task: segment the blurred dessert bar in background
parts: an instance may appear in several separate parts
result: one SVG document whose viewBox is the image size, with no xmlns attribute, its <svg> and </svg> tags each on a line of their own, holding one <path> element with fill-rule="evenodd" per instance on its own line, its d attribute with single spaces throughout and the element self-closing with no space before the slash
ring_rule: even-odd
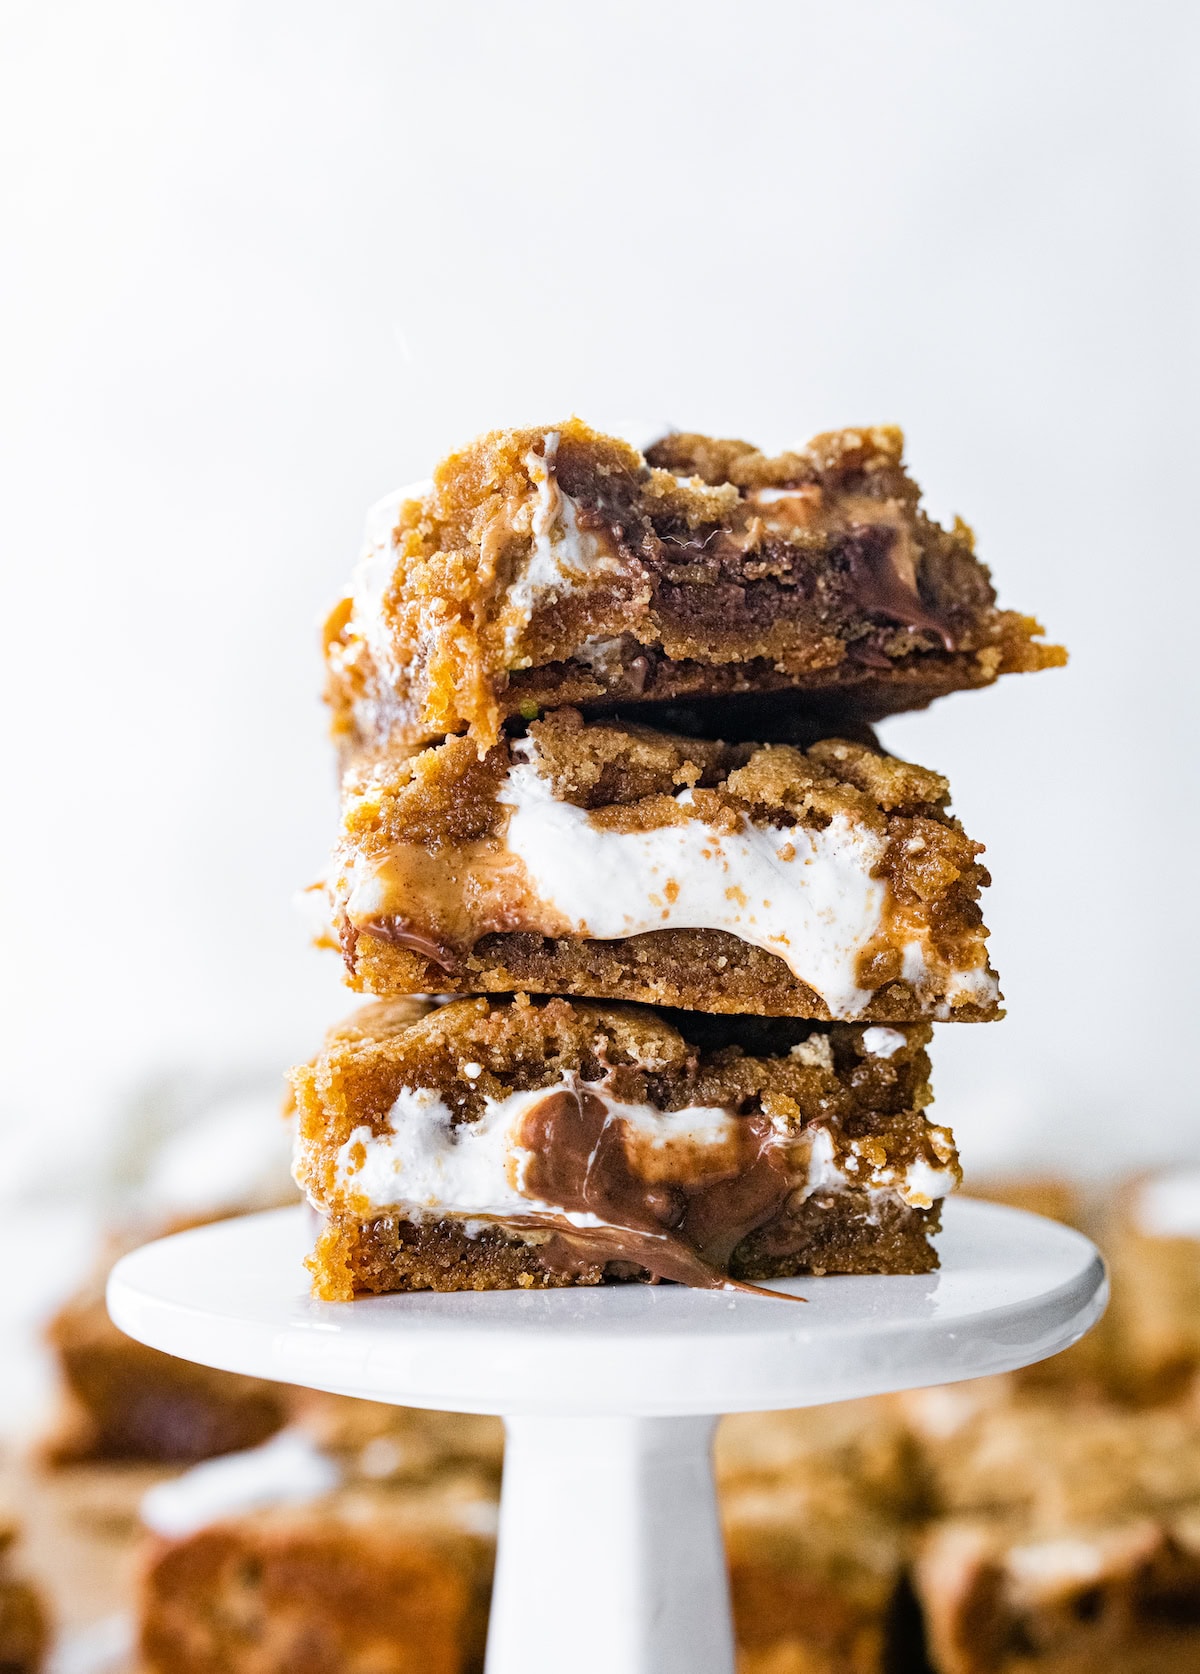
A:
<svg viewBox="0 0 1200 1674">
<path fill-rule="evenodd" d="M 828 738 L 810 746 L 727 744 L 610 720 L 587 720 L 570 708 L 544 718 L 480 755 L 471 739 L 458 736 L 410 757 L 379 757 L 345 775 L 341 834 L 327 886 L 334 924 L 353 986 L 378 994 L 528 990 L 634 1000 L 707 1010 L 892 1021 L 988 1019 L 1000 1015 L 978 900 L 989 879 L 974 844 L 947 811 L 949 788 L 942 777 L 855 742 Z"/>
<path fill-rule="evenodd" d="M 1085 1394 L 1076 1400 L 984 1383 L 920 1392 L 901 1399 L 923 1449 L 935 1519 L 916 1537 L 913 1583 L 924 1621 L 930 1658 L 938 1674 L 1071 1674 L 1112 1669 L 1123 1674 L 1179 1674 L 1200 1668 L 1200 1404 L 1138 1411 Z"/>
<path fill-rule="evenodd" d="M 959 1178 L 952 1138 L 927 1119 L 929 1028 L 816 1024 L 788 1019 L 724 1017 L 519 996 L 511 1000 L 469 999 L 431 1008 L 406 1000 L 368 1006 L 333 1031 L 315 1062 L 294 1072 L 298 1180 L 326 1218 L 311 1262 L 318 1296 L 348 1299 L 356 1290 L 461 1289 L 598 1283 L 603 1277 L 670 1278 L 702 1286 L 806 1272 L 922 1272 L 931 1268 L 940 1201 Z"/>
<path fill-rule="evenodd" d="M 414 1490 L 398 1495 L 373 1485 L 339 1493 L 312 1509 L 275 1507 L 216 1523 L 184 1539 L 159 1546 L 148 1563 L 143 1584 L 140 1648 L 145 1674 L 323 1674 L 331 1670 L 385 1670 L 387 1674 L 477 1674 L 481 1670 L 493 1541 L 471 1529 L 450 1491 Z"/>
<path fill-rule="evenodd" d="M 328 693 L 343 749 L 407 749 L 466 729 L 483 747 L 496 743 L 503 718 L 556 707 L 777 690 L 853 695 L 865 714 L 921 707 L 943 693 L 990 684 L 1001 674 L 1055 666 L 1066 659 L 1030 618 L 1000 609 L 965 524 L 944 529 L 922 513 L 918 489 L 903 467 L 901 432 L 883 426 L 822 435 L 798 451 L 770 457 L 744 442 L 673 433 L 645 453 L 572 419 L 557 428 L 496 431 L 443 460 L 430 482 L 399 492 L 375 508 L 353 588 L 334 610 L 326 630 Z"/>
<path fill-rule="evenodd" d="M 85 1459 L 133 1459 L 186 1463 L 259 1443 L 285 1423 L 287 1392 L 283 1386 L 216 1370 L 162 1353 L 125 1336 L 110 1320 L 104 1300 L 103 1273 L 62 1307 L 48 1326 L 49 1339 L 62 1373 L 63 1397 L 56 1432 L 46 1440 L 50 1453 L 61 1463 Z"/>
<path fill-rule="evenodd" d="M 1146 1175 L 1128 1182 L 1119 1196 L 1107 1246 L 1113 1265 L 1112 1325 L 1125 1347 L 1123 1374 L 1130 1396 L 1143 1400 L 1168 1396 L 1186 1386 L 1200 1364 L 1200 1202 L 1200 1168 L 1187 1168 Z"/>
<path fill-rule="evenodd" d="M 872 1400 L 787 1412 L 735 1416 L 722 1421 L 717 1436 L 716 1467 L 741 1674 L 901 1674 L 919 1643 L 906 1581 L 910 1519 L 920 1511 L 910 1437 L 887 1401 Z"/>
<path fill-rule="evenodd" d="M 46 1609 L 38 1589 L 27 1579 L 18 1551 L 19 1525 L 15 1517 L 0 1502 L 0 1669 L 6 1674 L 38 1674 L 49 1643 L 50 1631 Z"/>
<path fill-rule="evenodd" d="M 300 1429 L 286 1432 L 260 1449 L 209 1463 L 148 1495 L 143 1513 L 152 1531 L 142 1570 L 138 1642 L 145 1674 L 324 1674 L 331 1669 L 386 1674 L 478 1674 L 482 1661 L 495 1539 L 498 1481 L 490 1466 L 491 1438 L 480 1437 L 487 1451 L 479 1468 L 427 1454 L 417 1480 L 402 1468 L 392 1475 L 381 1446 L 394 1439 L 402 1462 L 407 1421 L 424 1417 L 400 1410 L 358 1450 L 323 1451 Z"/>
</svg>

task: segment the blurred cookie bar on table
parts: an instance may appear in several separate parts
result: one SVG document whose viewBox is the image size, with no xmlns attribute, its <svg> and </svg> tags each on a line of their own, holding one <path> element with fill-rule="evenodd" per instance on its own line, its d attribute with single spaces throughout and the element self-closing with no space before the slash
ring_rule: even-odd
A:
<svg viewBox="0 0 1200 1674">
<path fill-rule="evenodd" d="M 1065 653 L 1041 642 L 1033 619 L 1001 610 L 966 525 L 941 528 L 920 510 L 918 489 L 903 467 L 901 432 L 883 427 L 820 435 L 800 451 L 769 457 L 743 442 L 679 434 L 666 437 L 646 455 L 573 419 L 556 428 L 495 431 L 442 461 L 430 483 L 403 490 L 374 508 L 354 585 L 330 616 L 326 634 L 327 690 L 343 750 L 405 750 L 465 730 L 484 748 L 497 742 L 503 718 L 571 704 L 603 705 L 777 690 L 854 696 L 864 714 L 921 707 L 942 693 L 989 684 L 1001 674 L 1058 665 Z"/>
<path fill-rule="evenodd" d="M 20 1527 L 16 1517 L 0 1503 L 0 1669 L 6 1674 L 37 1674 L 42 1667 L 49 1640 L 50 1627 L 47 1610 L 42 1594 L 27 1577 L 20 1561 L 18 1546 Z"/>
<path fill-rule="evenodd" d="M 958 1172 L 951 1135 L 928 1120 L 927 1025 L 902 1029 L 714 1016 L 518 996 L 461 1000 L 431 1009 L 406 1000 L 368 1006 L 332 1031 L 316 1061 L 293 1072 L 298 1114 L 297 1178 L 325 1218 L 311 1264 L 318 1296 L 346 1300 L 357 1291 L 477 1289 L 599 1283 L 605 1276 L 679 1279 L 702 1287 L 802 1272 L 923 1272 L 935 1264 L 929 1237 Z"/>
<path fill-rule="evenodd" d="M 969 1181 L 969 1192 L 1056 1218 L 1087 1233 L 1099 1245 L 1109 1267 L 1113 1298 L 1103 1320 L 1072 1349 L 1019 1373 L 1022 1383 L 1073 1383 L 1136 1404 L 1155 1404 L 1185 1396 L 1200 1371 L 1200 1168 L 1179 1166 L 1137 1176 L 1117 1186 L 1086 1188 L 1041 1175 Z"/>
<path fill-rule="evenodd" d="M 497 1485 L 493 1471 L 448 1463 L 423 1473 L 421 1482 L 382 1471 L 377 1449 L 331 1454 L 298 1430 L 288 1430 L 257 1450 L 202 1465 L 147 1497 L 143 1513 L 153 1533 L 144 1560 L 139 1601 L 139 1649 L 146 1674 L 324 1674 L 333 1668 L 351 1674 L 476 1674 L 481 1667 L 494 1543 Z"/>
<path fill-rule="evenodd" d="M 969 1195 L 1041 1215 L 1074 1228 L 1100 1244 L 1103 1253 L 1109 1255 L 1111 1214 L 1109 1195 L 1101 1188 L 1088 1188 L 1056 1174 L 1015 1174 L 973 1177 L 963 1185 Z M 1073 1392 L 1099 1395 L 1115 1393 L 1117 1370 L 1112 1308 L 1080 1341 L 1047 1360 L 1037 1362 L 1013 1374 L 1013 1381 L 1023 1387 L 1069 1386 Z"/>
<path fill-rule="evenodd" d="M 91 1462 L 64 1469 L 45 1470 L 29 1457 L 8 1461 L 5 1488 L 22 1509 L 21 1570 L 38 1588 L 51 1631 L 47 1633 L 53 1668 L 90 1674 L 125 1674 L 134 1639 L 132 1600 L 144 1535 L 139 1508 L 146 1493 L 170 1477 L 169 1467 L 135 1462 Z"/>
<path fill-rule="evenodd" d="M 772 1485 L 732 1483 L 723 1489 L 721 1501 L 740 1674 L 886 1674 L 893 1661 L 897 1619 L 901 1613 L 905 1550 L 904 1530 L 849 1494 L 831 1494 L 828 1484 L 791 1478 Z"/>
<path fill-rule="evenodd" d="M 1073 1182 L 1055 1175 L 994 1174 L 968 1180 L 963 1187 L 971 1196 L 999 1203 L 1045 1217 L 1082 1231 L 1089 1218 L 1084 1191 Z"/>
<path fill-rule="evenodd" d="M 369 1481 L 385 1479 L 394 1483 L 425 1483 L 459 1469 L 499 1484 L 504 1446 L 503 1422 L 496 1417 L 410 1408 L 298 1389 L 291 1404 L 291 1422 L 323 1453 L 332 1458 L 346 1476 Z"/>
<path fill-rule="evenodd" d="M 495 1425 L 455 1437 L 449 1415 L 398 1414 L 347 1404 L 329 1409 L 320 1449 L 293 1429 L 249 1454 L 201 1466 L 148 1497 L 145 1514 L 155 1533 L 146 1557 L 139 1607 L 141 1653 L 150 1674 L 204 1674 L 253 1668 L 255 1674 L 299 1674 L 334 1667 L 380 1674 L 477 1670 L 482 1645 L 496 1506 Z M 909 1496 L 908 1442 L 885 1404 L 855 1403 L 849 1408 L 735 1419 L 723 1426 L 718 1447 L 720 1494 L 728 1548 L 741 1673 L 890 1674 L 917 1642 L 903 1603 L 907 1530 L 899 1511 Z M 449 1451 L 431 1465 L 402 1452 L 390 1477 L 380 1441 L 400 1438 L 424 1417 Z"/>
<path fill-rule="evenodd" d="M 50 1320 L 46 1335 L 60 1372 L 62 1407 L 45 1448 L 48 1457 L 62 1464 L 90 1460 L 133 1460 L 186 1463 L 261 1442 L 285 1422 L 289 1392 L 283 1386 L 199 1366 L 148 1348 L 121 1333 L 108 1317 L 103 1292 L 111 1264 L 130 1248 L 183 1227 L 298 1201 L 290 1170 L 292 1132 L 290 1100 L 259 1094 L 220 1098 L 161 1134 L 150 1113 L 134 1110 L 128 1144 L 138 1157 L 123 1208 L 90 1277 Z"/>
<path fill-rule="evenodd" d="M 1179 1393 L 1200 1373 L 1200 1167 L 1179 1167 L 1148 1174 L 1128 1183 L 1118 1196 L 1108 1240 L 1113 1276 L 1112 1325 L 1120 1345 L 1122 1378 L 1127 1395 L 1143 1402 Z"/>
<path fill-rule="evenodd" d="M 936 1674 L 1101 1674 L 1193 1674 L 1200 1665 L 1200 1508 L 1194 1507 L 1099 1526 L 1040 1529 L 1001 1520 L 951 1519 L 934 1524 L 923 1538 L 913 1580 L 924 1619 L 927 1650 Z"/>
<path fill-rule="evenodd" d="M 285 1386 L 204 1367 L 154 1350 L 126 1336 L 109 1320 L 101 1277 L 67 1303 L 50 1322 L 47 1335 L 61 1371 L 64 1394 L 56 1431 L 47 1441 L 47 1456 L 59 1464 L 108 1459 L 187 1463 L 260 1443 L 286 1422 L 288 1392 Z"/>
<path fill-rule="evenodd" d="M 1009 1380 L 988 1380 L 903 1396 L 900 1404 L 923 1452 L 935 1515 L 920 1537 L 912 1576 L 936 1674 L 1078 1674 L 1111 1667 L 1127 1674 L 1171 1673 L 1200 1667 L 1200 1413 L 1189 1407 L 1136 1410 L 1084 1395 L 1023 1392 Z"/>
<path fill-rule="evenodd" d="M 716 1464 L 741 1674 L 897 1674 L 919 1640 L 905 1583 L 909 1520 L 919 1511 L 921 1490 L 911 1440 L 897 1412 L 885 1401 L 857 1401 L 796 1411 L 732 1416 L 722 1421 L 717 1431 Z"/>
</svg>

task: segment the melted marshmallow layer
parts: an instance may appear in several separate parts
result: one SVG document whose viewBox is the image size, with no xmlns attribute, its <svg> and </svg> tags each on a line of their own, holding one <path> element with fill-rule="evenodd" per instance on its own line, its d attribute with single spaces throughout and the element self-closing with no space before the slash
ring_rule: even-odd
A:
<svg viewBox="0 0 1200 1674">
<path fill-rule="evenodd" d="M 441 1093 L 421 1088 L 402 1090 L 389 1111 L 386 1130 L 378 1134 L 365 1124 L 354 1129 L 336 1154 L 334 1199 L 359 1215 L 401 1212 L 412 1218 L 453 1216 L 472 1221 L 538 1218 L 566 1219 L 574 1227 L 613 1227 L 620 1224 L 590 1211 L 568 1208 L 539 1195 L 531 1180 L 539 1162 L 538 1135 L 532 1119 L 558 1096 L 602 1102 L 605 1127 L 618 1129 L 631 1173 L 644 1183 L 685 1180 L 698 1184 L 727 1176 L 736 1167 L 746 1120 L 721 1107 L 693 1106 L 670 1112 L 617 1100 L 597 1086 L 566 1076 L 558 1085 L 486 1100 L 480 1118 L 458 1124 Z M 776 1123 L 762 1148 L 778 1152 L 778 1165 L 789 1174 L 789 1206 L 794 1209 L 815 1192 L 856 1188 L 893 1198 L 911 1208 L 927 1208 L 955 1188 L 956 1171 L 919 1156 L 900 1168 L 879 1159 L 879 1143 L 847 1140 L 819 1124 L 796 1134 Z M 317 1201 L 316 1207 L 327 1210 L 336 1204 Z"/>
<path fill-rule="evenodd" d="M 847 812 L 838 812 L 822 827 L 741 820 L 733 830 L 700 817 L 690 788 L 674 795 L 674 816 L 652 826 L 623 830 L 597 822 L 587 810 L 557 797 L 531 737 L 516 740 L 495 800 L 506 815 L 497 836 L 429 853 L 413 844 L 397 844 L 379 857 L 350 850 L 328 884 L 335 918 L 356 930 L 386 934 L 389 921 L 398 921 L 414 947 L 465 946 L 496 930 L 609 941 L 670 929 L 719 930 L 781 958 L 797 979 L 818 994 L 833 1018 L 854 1019 L 870 1005 L 875 991 L 860 979 L 869 956 L 884 948 L 899 951 L 903 978 L 921 994 L 933 986 L 939 1016 L 965 1001 L 989 1008 L 997 998 L 996 979 L 984 965 L 953 970 L 933 946 L 928 922 L 896 920 L 883 870 L 887 836 Z"/>
<path fill-rule="evenodd" d="M 839 814 L 821 831 L 798 825 L 770 826 L 744 821 L 740 830 L 727 834 L 694 817 L 642 831 L 613 831 L 599 828 L 582 808 L 555 798 L 550 782 L 537 770 L 528 741 L 522 741 L 526 758 L 513 764 L 497 799 L 512 810 L 505 838 L 508 850 L 521 861 L 538 897 L 577 935 L 606 941 L 671 927 L 724 930 L 782 957 L 796 976 L 820 994 L 835 1017 L 853 1017 L 871 998 L 856 980 L 859 956 L 882 928 L 887 889 L 872 873 L 885 853 L 881 837 Z M 691 791 L 684 790 L 674 799 L 682 810 L 692 805 Z"/>
<path fill-rule="evenodd" d="M 524 461 L 536 492 L 531 517 L 532 546 L 519 573 L 506 590 L 500 613 L 506 652 L 515 659 L 514 667 L 530 666 L 532 658 L 517 655 L 521 638 L 537 610 L 570 593 L 602 571 L 617 572 L 622 566 L 601 534 L 580 527 L 578 504 L 557 483 L 556 466 L 559 432 L 549 432 L 544 440 L 544 454 L 529 453 Z"/>
</svg>

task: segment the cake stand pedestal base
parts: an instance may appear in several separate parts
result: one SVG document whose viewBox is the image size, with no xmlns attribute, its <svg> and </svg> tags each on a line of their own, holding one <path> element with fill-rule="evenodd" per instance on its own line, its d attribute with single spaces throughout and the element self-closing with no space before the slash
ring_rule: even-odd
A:
<svg viewBox="0 0 1200 1674">
<path fill-rule="evenodd" d="M 530 1674 L 530 1670 L 619 1671 L 623 1674 L 733 1674 L 734 1658 L 725 1563 L 711 1465 L 713 1418 L 523 1417 L 508 1419 L 498 1560 L 489 1631 L 487 1674 Z"/>
</svg>

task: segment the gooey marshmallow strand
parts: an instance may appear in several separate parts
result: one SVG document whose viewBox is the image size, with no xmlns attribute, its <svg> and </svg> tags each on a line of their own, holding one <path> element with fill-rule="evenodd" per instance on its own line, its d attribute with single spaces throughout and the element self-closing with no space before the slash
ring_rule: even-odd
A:
<svg viewBox="0 0 1200 1674">
<path fill-rule="evenodd" d="M 871 875 L 884 854 L 884 839 L 841 813 L 824 828 L 759 825 L 747 820 L 736 833 L 718 832 L 699 818 L 630 833 L 596 827 L 585 810 L 555 798 L 552 783 L 538 771 L 535 742 L 527 737 L 512 746 L 516 757 L 497 796 L 511 811 L 505 837 L 506 848 L 521 860 L 537 897 L 575 934 L 601 940 L 634 936 L 657 929 L 694 928 L 726 931 L 783 959 L 795 976 L 819 993 L 834 1018 L 854 1018 L 870 1003 L 871 991 L 858 986 L 858 956 L 882 929 L 887 897 L 886 884 Z M 995 981 L 984 969 L 950 974 L 948 999 L 968 991 L 984 1002 L 994 997 Z M 927 971 L 923 947 L 915 940 L 904 948 L 904 977 L 916 984 Z M 675 800 L 686 809 L 693 801 L 686 789 Z"/>
</svg>

